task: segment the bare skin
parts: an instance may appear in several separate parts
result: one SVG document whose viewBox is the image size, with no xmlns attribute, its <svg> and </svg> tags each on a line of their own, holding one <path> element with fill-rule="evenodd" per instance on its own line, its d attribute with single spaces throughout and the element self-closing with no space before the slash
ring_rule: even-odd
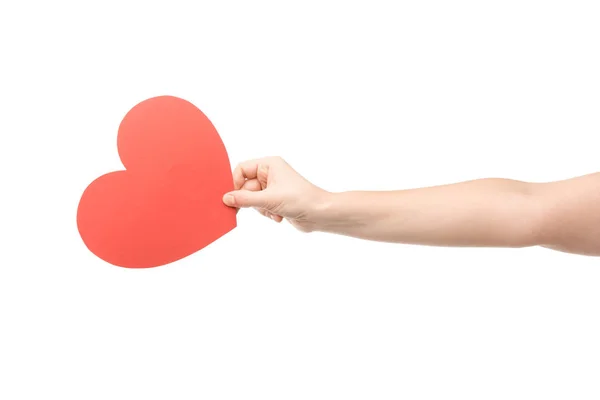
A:
<svg viewBox="0 0 600 400">
<path fill-rule="evenodd" d="M 233 171 L 235 191 L 224 195 L 223 200 L 226 205 L 237 208 L 253 208 L 276 222 L 285 220 L 303 232 L 319 231 L 377 241 L 436 246 L 473 247 L 520 247 L 539 246 L 563 252 L 600 257 L 600 172 L 555 182 L 534 183 L 498 178 L 481 179 L 423 188 L 387 191 L 365 191 L 329 192 L 309 182 L 280 157 L 269 157 L 242 162 Z"/>
</svg>

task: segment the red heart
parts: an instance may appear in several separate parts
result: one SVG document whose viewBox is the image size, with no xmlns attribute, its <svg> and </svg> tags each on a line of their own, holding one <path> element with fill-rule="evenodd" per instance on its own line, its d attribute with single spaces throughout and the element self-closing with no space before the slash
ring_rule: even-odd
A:
<svg viewBox="0 0 600 400">
<path fill-rule="evenodd" d="M 202 111 L 186 100 L 170 96 L 160 96 L 143 101 L 131 109 L 124 117 L 119 127 L 117 143 L 119 155 L 126 170 L 108 173 L 94 180 L 83 193 L 77 211 L 77 224 L 80 235 L 89 250 L 103 260 L 117 266 L 129 268 L 147 268 L 168 264 L 193 254 L 221 237 L 236 227 L 236 211 L 222 203 L 222 196 L 233 188 L 233 179 L 226 149 L 214 126 Z"/>
</svg>

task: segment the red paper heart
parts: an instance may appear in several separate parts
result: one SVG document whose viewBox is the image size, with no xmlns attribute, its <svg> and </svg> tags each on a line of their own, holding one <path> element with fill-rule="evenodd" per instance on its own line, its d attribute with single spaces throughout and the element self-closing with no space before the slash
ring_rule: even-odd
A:
<svg viewBox="0 0 600 400">
<path fill-rule="evenodd" d="M 226 148 L 212 123 L 201 111 L 188 101 L 173 96 L 161 96 L 142 101 L 126 114 L 119 127 L 117 145 L 120 158 L 126 170 L 108 173 L 94 180 L 83 193 L 77 211 L 77 224 L 80 235 L 89 250 L 103 260 L 117 266 L 129 268 L 147 268 L 168 264 L 193 254 L 221 237 L 236 227 L 236 211 L 222 203 L 222 196 L 233 188 L 233 180 Z"/>
</svg>

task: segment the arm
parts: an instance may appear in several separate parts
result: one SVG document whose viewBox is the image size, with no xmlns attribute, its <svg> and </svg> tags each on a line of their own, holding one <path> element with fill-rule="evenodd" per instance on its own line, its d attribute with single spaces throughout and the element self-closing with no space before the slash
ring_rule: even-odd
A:
<svg viewBox="0 0 600 400">
<path fill-rule="evenodd" d="M 270 158 L 241 163 L 234 172 L 236 189 L 224 203 L 237 207 L 253 207 L 278 222 L 285 218 L 300 230 L 328 232 L 370 240 L 420 245 L 478 247 L 515 247 L 540 246 L 566 252 L 590 255 L 600 255 L 600 173 L 560 181 L 544 183 L 531 183 L 507 179 L 489 178 L 423 188 L 379 192 L 359 191 L 331 193 L 318 188 L 305 180 L 280 158 Z"/>
<path fill-rule="evenodd" d="M 385 192 L 347 192 L 330 195 L 319 211 L 320 230 L 374 240 L 414 244 L 445 246 L 519 247 L 541 246 L 567 252 L 591 255 L 600 255 L 600 173 L 566 180 L 546 183 L 531 183 L 505 179 L 483 179 L 425 188 Z"/>
<path fill-rule="evenodd" d="M 482 246 L 519 247 L 537 244 L 540 236 L 542 213 L 532 185 L 522 182 L 500 179 L 483 179 L 440 186 L 383 192 L 354 191 L 330 194 L 318 211 L 319 230 L 378 241 L 441 246 Z"/>
</svg>

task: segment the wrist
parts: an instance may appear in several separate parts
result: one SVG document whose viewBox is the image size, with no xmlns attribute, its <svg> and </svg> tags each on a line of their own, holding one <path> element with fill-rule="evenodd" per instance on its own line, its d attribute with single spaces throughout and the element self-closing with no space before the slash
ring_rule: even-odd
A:
<svg viewBox="0 0 600 400">
<path fill-rule="evenodd" d="M 327 232 L 332 233 L 343 233 L 349 229 L 361 227 L 365 225 L 368 220 L 368 210 L 365 210 L 361 205 L 358 193 L 352 192 L 331 192 L 323 191 L 314 203 L 311 219 L 313 231 Z"/>
</svg>

